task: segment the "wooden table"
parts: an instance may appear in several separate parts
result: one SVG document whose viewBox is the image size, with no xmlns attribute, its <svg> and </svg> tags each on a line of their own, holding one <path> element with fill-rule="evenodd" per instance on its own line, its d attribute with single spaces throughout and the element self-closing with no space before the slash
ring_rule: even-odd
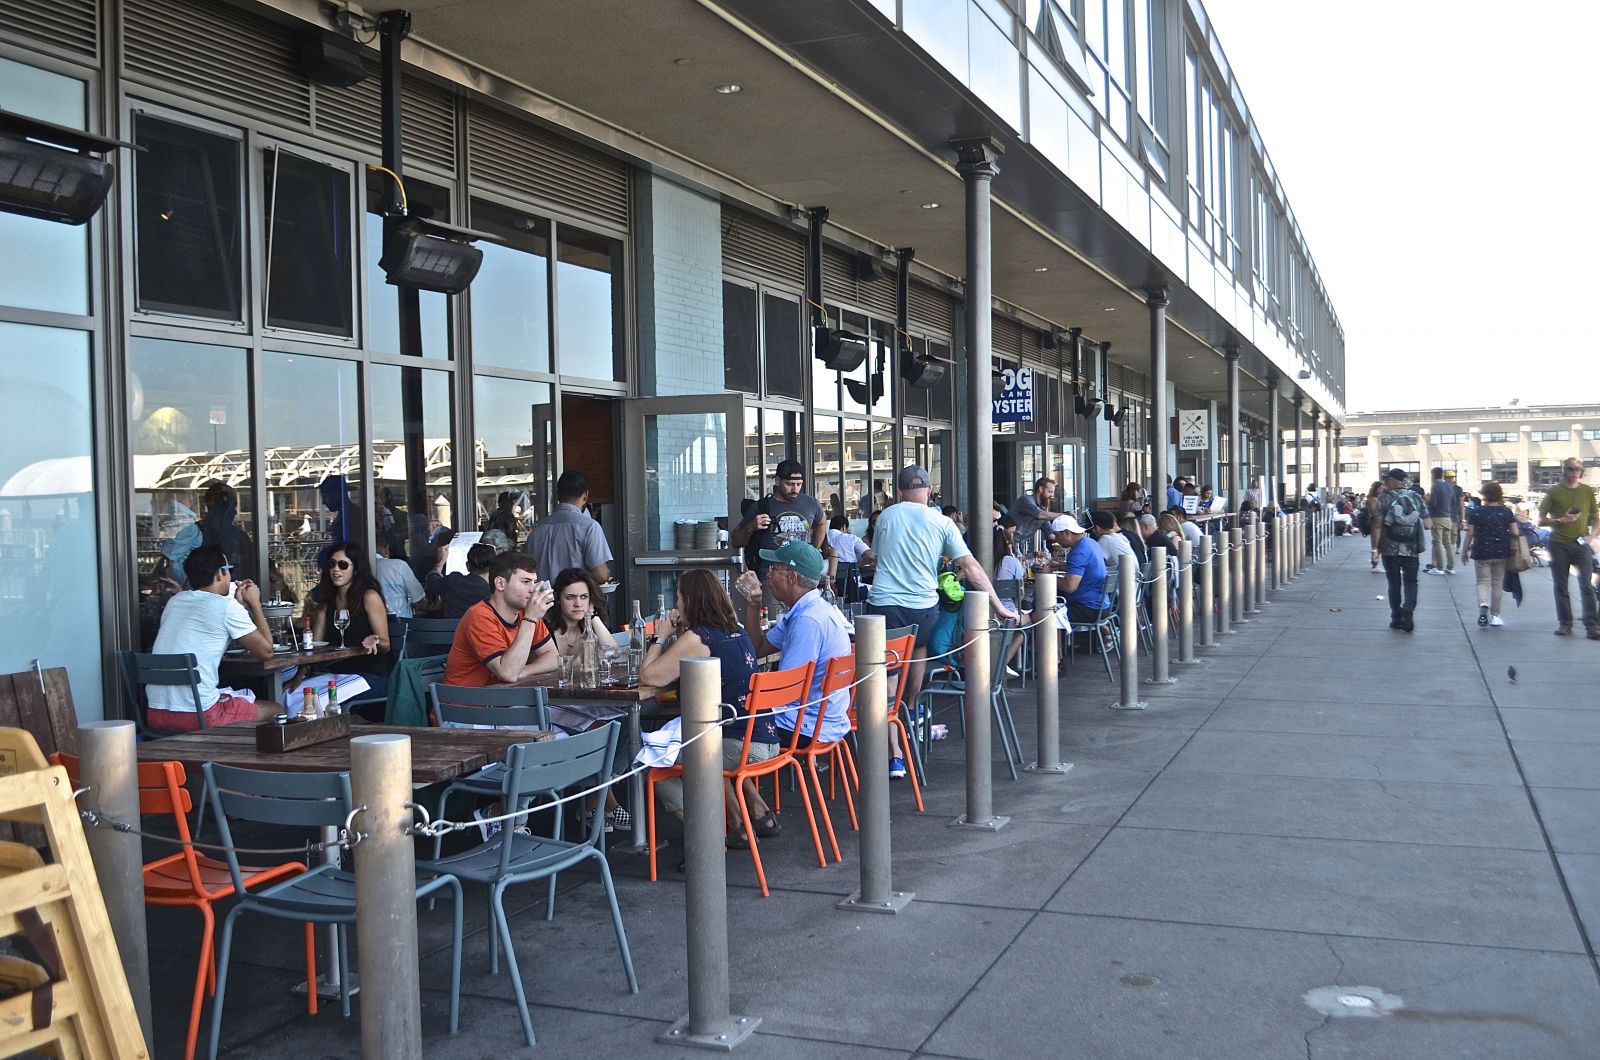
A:
<svg viewBox="0 0 1600 1060">
<path fill-rule="evenodd" d="M 268 698 L 277 703 L 283 704 L 284 671 L 294 667 L 322 664 L 367 655 L 365 649 L 358 644 L 344 648 L 326 647 L 307 652 L 302 651 L 276 652 L 270 660 L 262 661 L 247 652 L 241 654 L 225 653 L 219 667 L 219 675 L 229 674 L 245 680 L 264 681 L 270 689 Z"/>
</svg>

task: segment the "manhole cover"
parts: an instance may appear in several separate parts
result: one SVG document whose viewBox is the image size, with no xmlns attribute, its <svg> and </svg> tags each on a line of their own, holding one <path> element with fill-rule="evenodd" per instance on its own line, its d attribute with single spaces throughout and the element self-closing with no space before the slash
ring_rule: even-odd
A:
<svg viewBox="0 0 1600 1060">
<path fill-rule="evenodd" d="M 1159 984 L 1160 980 L 1152 975 L 1141 973 L 1132 973 L 1123 976 L 1118 980 L 1123 985 L 1129 987 L 1151 987 Z"/>
<path fill-rule="evenodd" d="M 1306 992 L 1302 997 L 1306 1004 L 1321 1015 L 1333 1017 L 1378 1018 L 1404 1007 L 1403 999 L 1374 987 L 1335 985 L 1315 988 Z"/>
</svg>

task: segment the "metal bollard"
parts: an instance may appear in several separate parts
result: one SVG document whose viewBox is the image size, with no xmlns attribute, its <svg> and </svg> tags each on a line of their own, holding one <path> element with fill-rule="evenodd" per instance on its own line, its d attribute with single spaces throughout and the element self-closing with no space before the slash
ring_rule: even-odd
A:
<svg viewBox="0 0 1600 1060">
<path fill-rule="evenodd" d="M 1266 601 L 1266 595 L 1268 576 L 1268 524 L 1262 520 L 1257 522 L 1257 538 L 1255 584 L 1255 598 L 1256 610 L 1259 612 Z"/>
<path fill-rule="evenodd" d="M 1195 662 L 1194 643 L 1194 584 L 1193 575 L 1194 555 L 1192 542 L 1186 539 L 1179 545 L 1179 557 L 1180 567 L 1178 593 L 1179 621 L 1178 626 L 1178 663 L 1189 664 Z"/>
<path fill-rule="evenodd" d="M 153 1056 L 151 1000 L 141 841 L 137 835 L 123 834 L 106 827 L 86 829 L 86 839 L 104 899 L 113 934 L 147 1046 Z M 105 816 L 118 821 L 138 823 L 140 815 L 136 752 L 136 726 L 131 720 L 85 722 L 78 727 L 81 779 L 90 789 L 87 801 Z"/>
<path fill-rule="evenodd" d="M 914 896 L 910 893 L 892 891 L 892 868 L 889 778 L 886 769 L 863 769 L 860 783 L 859 810 L 860 888 L 835 906 L 840 910 L 894 914 L 907 906 Z M 885 639 L 886 622 L 882 616 L 860 616 L 855 623 L 856 676 L 862 680 L 856 690 L 857 736 L 861 761 L 880 763 L 888 759 L 887 685 Z"/>
<path fill-rule="evenodd" d="M 1202 647 L 1213 647 L 1216 630 L 1215 581 L 1216 553 L 1212 536 L 1208 533 L 1202 536 L 1199 557 L 1195 563 L 1200 572 L 1199 602 L 1202 612 L 1198 617 L 1199 642 Z"/>
<path fill-rule="evenodd" d="M 1230 608 L 1230 620 L 1234 626 L 1245 624 L 1243 593 L 1243 552 L 1244 546 L 1243 529 L 1235 528 L 1230 531 L 1230 547 L 1228 569 Z"/>
<path fill-rule="evenodd" d="M 1138 563 L 1132 555 L 1120 557 L 1118 572 L 1119 584 L 1119 631 L 1121 639 L 1120 658 L 1120 671 L 1121 681 L 1119 701 L 1113 705 L 1113 709 L 1130 710 L 1143 710 L 1147 705 L 1138 699 L 1139 678 L 1138 673 L 1138 620 L 1137 609 Z"/>
<path fill-rule="evenodd" d="M 964 707 L 966 739 L 966 813 L 954 820 L 951 825 L 996 831 L 1009 823 L 1009 817 L 994 816 L 992 798 L 992 715 L 989 682 L 991 672 L 990 601 L 987 593 L 968 592 L 963 603 L 964 636 L 969 640 L 962 655 L 965 685 Z"/>
<path fill-rule="evenodd" d="M 354 737 L 350 742 L 352 797 L 356 806 L 367 808 L 353 818 L 364 834 L 354 868 L 357 911 L 356 936 L 362 967 L 361 1039 L 363 1055 L 401 1060 L 422 1060 L 414 840 L 411 836 L 412 758 L 410 737 L 398 733 Z"/>
<path fill-rule="evenodd" d="M 1245 524 L 1242 528 L 1241 538 L 1243 548 L 1240 554 L 1240 614 L 1248 616 L 1256 613 L 1254 590 L 1254 582 L 1256 542 L 1255 524 Z"/>
<path fill-rule="evenodd" d="M 682 660 L 679 681 L 683 744 L 679 759 L 683 767 L 685 850 L 687 863 L 685 898 L 688 1013 L 657 1038 L 657 1042 L 730 1050 L 752 1036 L 761 1019 L 730 1014 L 722 742 L 717 732 L 697 739 L 702 732 L 719 728 L 721 688 L 720 661 L 714 658 Z"/>
<path fill-rule="evenodd" d="M 1219 536 L 1218 541 L 1219 548 L 1215 555 L 1216 610 L 1217 632 L 1224 635 L 1232 634 L 1232 566 L 1232 539 L 1233 531 L 1224 530 Z"/>
<path fill-rule="evenodd" d="M 1064 774 L 1073 768 L 1071 763 L 1062 764 L 1060 757 L 1059 686 L 1060 635 L 1055 618 L 1057 581 L 1054 577 L 1035 578 L 1033 621 L 1049 618 L 1034 628 L 1038 749 L 1036 762 L 1025 767 L 1026 772 Z"/>
<path fill-rule="evenodd" d="M 1171 677 L 1169 665 L 1169 607 L 1171 596 L 1168 548 L 1158 546 L 1151 549 L 1151 578 L 1147 599 L 1151 623 L 1152 655 L 1152 673 L 1150 684 L 1175 684 L 1175 679 Z"/>
</svg>

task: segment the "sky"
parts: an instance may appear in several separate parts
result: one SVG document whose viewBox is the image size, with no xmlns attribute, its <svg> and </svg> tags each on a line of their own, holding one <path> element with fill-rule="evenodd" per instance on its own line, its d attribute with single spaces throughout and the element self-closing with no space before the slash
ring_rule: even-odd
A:
<svg viewBox="0 0 1600 1060">
<path fill-rule="evenodd" d="M 1346 335 L 1347 410 L 1462 407 L 1600 402 L 1600 361 L 1587 310 L 1597 299 L 1591 278 L 1600 218 L 1593 206 L 1593 42 L 1600 31 L 1600 3 L 1545 0 L 1523 5 L 1466 0 L 1203 0 Z"/>
</svg>

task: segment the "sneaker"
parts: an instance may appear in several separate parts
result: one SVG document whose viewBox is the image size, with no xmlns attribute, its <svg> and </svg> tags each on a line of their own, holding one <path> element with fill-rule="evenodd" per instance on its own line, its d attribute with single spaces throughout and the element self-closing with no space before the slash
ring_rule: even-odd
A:
<svg viewBox="0 0 1600 1060">
<path fill-rule="evenodd" d="M 1572 625 L 1570 623 L 1559 625 L 1556 631 L 1555 630 L 1553 635 L 1563 637 L 1570 636 L 1572 632 Z"/>
<path fill-rule="evenodd" d="M 1489 625 L 1493 627 L 1503 627 L 1505 623 L 1501 616 L 1495 615 L 1489 619 Z"/>
<path fill-rule="evenodd" d="M 1005 669 L 1005 674 L 1007 678 L 1020 678 L 1021 674 L 1014 668 L 1008 665 Z"/>
<path fill-rule="evenodd" d="M 1591 640 L 1600 641 L 1600 628 L 1589 629 L 1586 635 L 1587 639 Z"/>
<path fill-rule="evenodd" d="M 1445 570 L 1445 574 L 1449 576 L 1455 576 L 1457 572 L 1454 567 L 1450 567 Z"/>
<path fill-rule="evenodd" d="M 905 760 L 904 758 L 897 757 L 891 759 L 889 765 L 889 774 L 892 779 L 903 779 L 907 777 L 908 773 Z"/>
<path fill-rule="evenodd" d="M 1413 632 L 1415 627 L 1414 624 L 1413 612 L 1405 609 L 1402 613 L 1402 624 L 1401 628 L 1408 633 Z"/>
<path fill-rule="evenodd" d="M 1489 606 L 1483 603 L 1479 608 L 1477 623 L 1480 628 L 1486 628 L 1489 624 L 1490 619 L 1489 612 Z"/>
<path fill-rule="evenodd" d="M 604 829 L 607 833 L 628 831 L 631 826 L 631 815 L 627 809 L 619 805 L 607 811 L 605 817 Z"/>
</svg>

